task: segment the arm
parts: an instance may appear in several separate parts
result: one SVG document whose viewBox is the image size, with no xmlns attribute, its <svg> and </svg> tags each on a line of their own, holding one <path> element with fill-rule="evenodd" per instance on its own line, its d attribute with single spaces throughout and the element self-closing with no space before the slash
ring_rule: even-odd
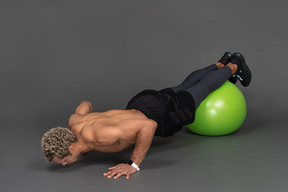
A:
<svg viewBox="0 0 288 192">
<path fill-rule="evenodd" d="M 157 125 L 158 124 L 151 120 L 142 120 L 146 122 L 145 123 L 139 130 L 137 130 L 134 150 L 131 156 L 131 160 L 137 165 L 139 166 L 141 164 L 145 157 L 151 145 Z M 123 175 L 126 175 L 126 178 L 129 179 L 130 175 L 136 172 L 136 168 L 133 167 L 126 163 L 123 163 L 107 169 L 110 170 L 106 173 L 104 173 L 104 176 L 108 176 L 108 178 L 114 177 L 113 178 L 115 179 Z M 130 129 L 127 126 L 128 130 L 127 131 Z M 130 127 L 132 123 L 131 122 Z"/>
<path fill-rule="evenodd" d="M 139 166 L 141 164 L 145 157 L 151 145 L 153 138 L 157 125 L 156 123 L 152 122 L 146 127 L 142 127 L 140 131 L 139 131 L 137 135 L 135 144 L 135 148 L 132 154 L 130 159 L 137 165 Z"/>
<path fill-rule="evenodd" d="M 68 122 L 69 126 L 69 130 L 70 129 L 72 128 L 74 123 L 77 122 L 77 117 L 80 115 L 85 115 L 92 112 L 93 111 L 91 102 L 86 101 L 82 101 L 76 109 L 74 114 L 71 115 Z M 80 132 L 80 130 L 77 131 Z"/>
<path fill-rule="evenodd" d="M 86 101 L 82 101 L 78 107 L 76 108 L 75 113 L 81 115 L 85 115 L 92 112 L 93 110 L 91 102 Z"/>
</svg>

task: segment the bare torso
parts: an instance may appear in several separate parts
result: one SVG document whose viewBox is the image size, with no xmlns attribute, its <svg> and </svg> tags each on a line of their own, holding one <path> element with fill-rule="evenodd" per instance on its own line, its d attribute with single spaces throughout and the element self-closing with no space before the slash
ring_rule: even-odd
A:
<svg viewBox="0 0 288 192">
<path fill-rule="evenodd" d="M 137 110 L 134 109 L 130 110 L 112 110 L 105 112 L 100 113 L 94 112 L 88 113 L 84 115 L 80 115 L 76 113 L 71 115 L 69 121 L 69 127 L 77 136 L 82 138 L 84 142 L 91 146 L 94 150 L 106 152 L 117 152 L 122 150 L 134 144 L 135 144 L 136 138 L 138 132 L 141 127 L 145 126 L 145 123 L 148 118 L 142 113 Z"/>
</svg>

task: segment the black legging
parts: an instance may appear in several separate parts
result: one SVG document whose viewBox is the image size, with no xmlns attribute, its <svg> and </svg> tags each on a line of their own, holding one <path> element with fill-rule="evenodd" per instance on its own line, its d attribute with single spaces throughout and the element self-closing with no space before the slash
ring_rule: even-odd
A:
<svg viewBox="0 0 288 192">
<path fill-rule="evenodd" d="M 225 83 L 232 74 L 232 69 L 227 66 L 225 66 L 220 69 L 219 70 L 216 64 L 213 64 L 209 66 L 199 70 L 192 72 L 181 84 L 177 86 L 172 88 L 172 90 L 176 93 L 180 92 L 181 91 L 186 91 L 191 94 L 194 100 L 195 104 L 195 110 L 199 106 L 202 101 L 212 92 L 221 86 L 221 85 Z"/>
</svg>

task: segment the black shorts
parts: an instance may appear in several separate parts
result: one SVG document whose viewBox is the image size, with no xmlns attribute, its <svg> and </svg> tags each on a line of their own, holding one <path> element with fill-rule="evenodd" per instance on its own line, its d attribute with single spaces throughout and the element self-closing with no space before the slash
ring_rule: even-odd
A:
<svg viewBox="0 0 288 192">
<path fill-rule="evenodd" d="M 152 90 L 145 90 L 141 92 L 132 98 L 127 105 L 126 109 L 135 109 L 139 110 L 149 118 L 157 122 L 158 125 L 156 130 L 155 135 L 164 137 L 171 136 L 177 132 L 180 131 L 183 126 L 191 123 L 194 121 L 195 111 L 195 106 L 193 97 L 189 93 L 185 91 L 180 91 L 179 93 L 175 94 L 173 90 L 169 88 L 160 91 Z"/>
</svg>

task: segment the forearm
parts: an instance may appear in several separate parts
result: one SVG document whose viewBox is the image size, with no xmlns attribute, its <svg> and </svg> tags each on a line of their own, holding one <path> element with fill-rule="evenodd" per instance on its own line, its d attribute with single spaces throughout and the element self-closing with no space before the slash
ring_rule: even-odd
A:
<svg viewBox="0 0 288 192">
<path fill-rule="evenodd" d="M 130 159 L 137 165 L 139 166 L 141 164 L 145 157 L 151 145 L 154 135 L 156 128 L 154 125 L 153 126 L 147 127 L 143 127 L 137 135 L 135 146 L 135 148 L 132 154 Z"/>
</svg>

